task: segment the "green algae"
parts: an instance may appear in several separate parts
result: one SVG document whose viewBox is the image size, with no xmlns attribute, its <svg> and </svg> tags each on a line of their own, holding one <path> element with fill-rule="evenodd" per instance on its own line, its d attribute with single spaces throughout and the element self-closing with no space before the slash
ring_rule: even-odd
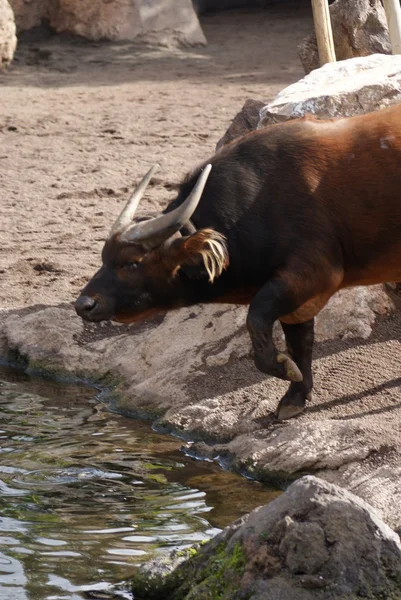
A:
<svg viewBox="0 0 401 600">
<path fill-rule="evenodd" d="M 139 600 L 158 600 L 163 597 L 172 600 L 230 600 L 238 590 L 244 573 L 247 559 L 239 542 L 229 551 L 225 542 L 216 545 L 213 541 L 207 544 L 190 548 L 180 553 L 180 564 L 170 573 L 166 575 L 165 572 L 140 571 L 133 580 L 132 587 L 135 597 Z"/>
</svg>

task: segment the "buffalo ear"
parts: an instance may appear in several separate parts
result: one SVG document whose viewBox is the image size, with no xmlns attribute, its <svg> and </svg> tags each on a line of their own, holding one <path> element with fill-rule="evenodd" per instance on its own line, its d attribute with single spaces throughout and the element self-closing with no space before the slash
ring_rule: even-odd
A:
<svg viewBox="0 0 401 600">
<path fill-rule="evenodd" d="M 203 263 L 211 283 L 222 274 L 223 270 L 226 269 L 229 263 L 229 258 L 226 241 L 223 235 L 212 229 L 202 229 L 189 236 L 174 240 L 167 250 L 167 255 L 168 261 L 173 267 L 176 272 L 182 267 L 198 266 Z"/>
</svg>

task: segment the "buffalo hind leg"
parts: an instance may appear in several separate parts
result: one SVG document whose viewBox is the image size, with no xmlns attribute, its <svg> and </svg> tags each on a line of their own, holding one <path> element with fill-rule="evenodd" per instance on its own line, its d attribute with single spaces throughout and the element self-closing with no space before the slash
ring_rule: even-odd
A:
<svg viewBox="0 0 401 600">
<path fill-rule="evenodd" d="M 313 385 L 312 370 L 312 355 L 314 339 L 314 319 L 298 324 L 288 324 L 281 322 L 282 327 L 285 335 L 288 352 L 297 365 L 301 372 L 303 377 L 302 381 L 292 382 L 287 392 L 281 400 L 276 410 L 275 415 L 278 420 L 288 419 L 296 416 L 304 411 L 307 400 L 311 400 L 311 394 Z"/>
<path fill-rule="evenodd" d="M 247 326 L 253 346 L 255 366 L 264 373 L 292 382 L 301 382 L 303 378 L 302 372 L 292 358 L 285 354 L 278 352 L 273 342 L 272 333 L 274 322 L 282 316 L 293 313 L 306 299 L 297 300 L 294 293 L 283 278 L 275 277 L 266 283 L 253 298 L 250 304 L 247 320 Z"/>
</svg>

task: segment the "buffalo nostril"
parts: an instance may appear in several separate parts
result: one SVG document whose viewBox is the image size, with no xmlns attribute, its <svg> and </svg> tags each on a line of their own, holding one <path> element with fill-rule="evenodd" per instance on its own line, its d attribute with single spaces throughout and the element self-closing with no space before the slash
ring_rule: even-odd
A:
<svg viewBox="0 0 401 600">
<path fill-rule="evenodd" d="M 96 300 L 88 296 L 80 296 L 75 303 L 75 306 L 76 312 L 80 315 L 87 313 L 88 313 L 93 310 L 96 305 Z"/>
</svg>

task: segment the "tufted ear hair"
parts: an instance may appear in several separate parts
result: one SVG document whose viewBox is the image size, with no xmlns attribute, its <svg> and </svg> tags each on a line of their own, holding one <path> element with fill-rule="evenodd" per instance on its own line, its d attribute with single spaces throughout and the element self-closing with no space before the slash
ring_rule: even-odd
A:
<svg viewBox="0 0 401 600">
<path fill-rule="evenodd" d="M 166 249 L 166 254 L 164 258 L 174 270 L 176 273 L 183 265 L 195 266 L 201 264 L 202 262 L 207 272 L 211 283 L 222 274 L 223 270 L 227 268 L 229 263 L 229 258 L 225 236 L 212 229 L 202 229 L 192 235 L 174 240 Z"/>
</svg>

